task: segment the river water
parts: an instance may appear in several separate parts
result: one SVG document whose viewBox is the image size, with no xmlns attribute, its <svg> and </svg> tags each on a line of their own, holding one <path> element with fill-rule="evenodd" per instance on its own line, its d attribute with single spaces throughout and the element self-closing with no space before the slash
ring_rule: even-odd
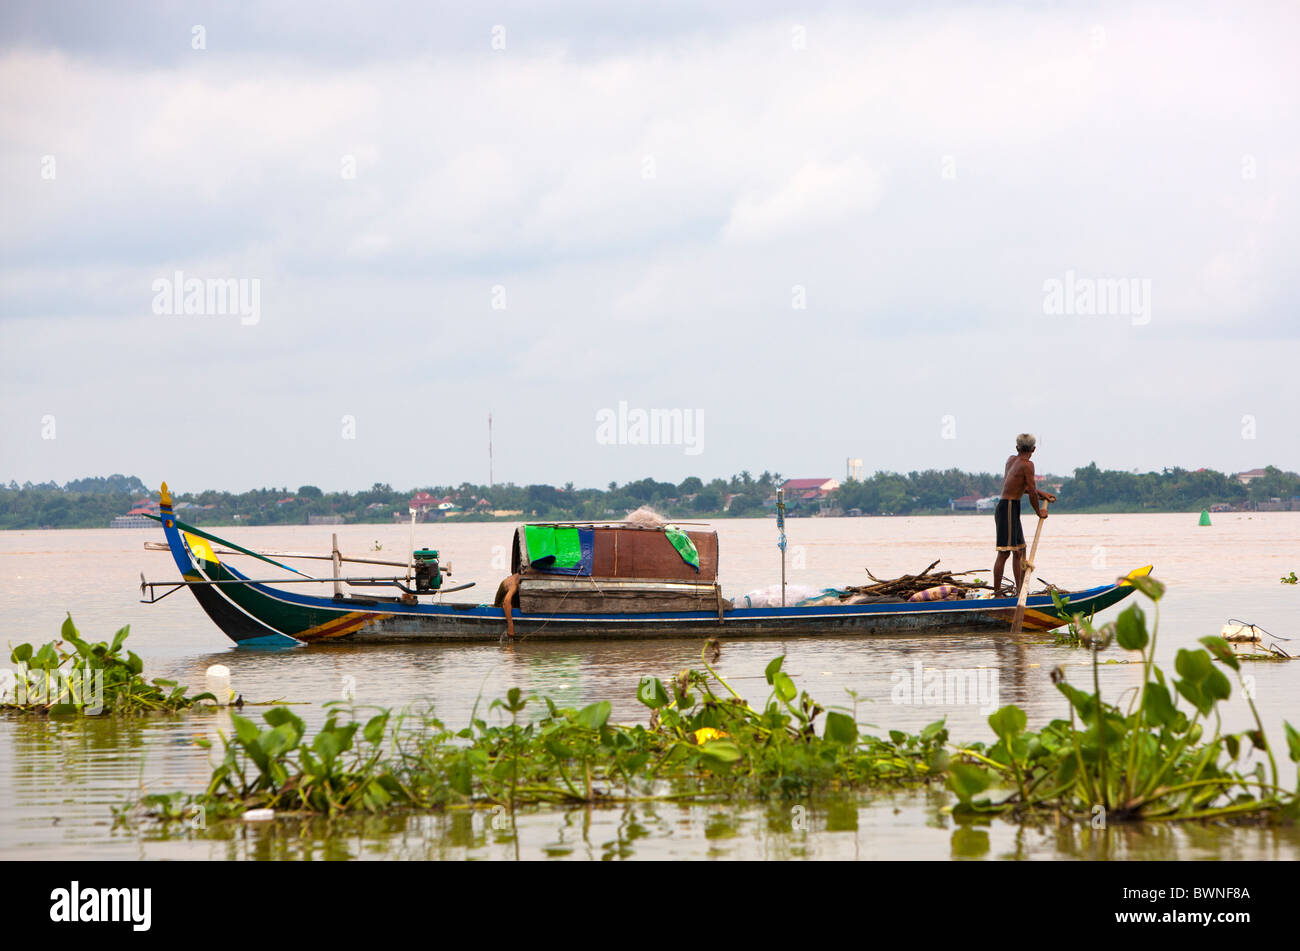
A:
<svg viewBox="0 0 1300 951">
<path fill-rule="evenodd" d="M 1267 828 L 1022 826 L 1003 821 L 961 828 L 942 809 L 952 798 L 940 787 L 832 802 L 522 810 L 511 829 L 487 812 L 218 824 L 209 829 L 115 825 L 111 809 L 148 791 L 201 790 L 209 777 L 208 754 L 191 739 L 218 734 L 225 714 L 210 712 L 170 718 L 60 722 L 0 716 L 0 858 L 911 858 L 1300 858 L 1300 830 Z M 480 696 L 485 704 L 514 685 L 573 707 L 608 698 L 620 722 L 646 719 L 634 695 L 640 677 L 700 666 L 698 641 L 320 647 L 271 652 L 234 649 L 184 590 L 153 606 L 139 603 L 139 575 L 165 581 L 177 575 L 169 555 L 143 550 L 161 531 L 107 530 L 0 532 L 0 624 L 7 645 L 53 640 L 67 612 L 90 639 L 106 639 L 126 623 L 148 677 L 168 677 L 201 689 L 208 665 L 225 663 L 246 701 L 290 701 L 312 728 L 324 719 L 323 704 L 351 692 L 357 704 L 395 706 L 430 701 L 444 723 L 463 726 Z M 1035 728 L 1067 710 L 1047 673 L 1060 664 L 1073 682 L 1087 685 L 1088 652 L 1054 644 L 1051 636 L 941 635 L 724 642 L 718 672 L 755 703 L 766 697 L 763 669 L 772 656 L 787 654 L 784 670 L 823 704 L 853 709 L 867 731 L 912 730 L 945 716 L 954 740 L 989 739 L 989 705 L 1017 703 Z M 1300 586 L 1279 584 L 1279 577 L 1300 568 L 1300 513 L 1226 513 L 1202 528 L 1194 515 L 1051 515 L 1044 527 L 1035 576 L 1067 589 L 1091 587 L 1147 563 L 1169 588 L 1160 610 L 1158 661 L 1171 671 L 1175 653 L 1236 617 L 1294 641 L 1282 645 L 1300 655 Z M 990 516 L 806 519 L 789 522 L 788 582 L 817 588 L 863 583 L 867 567 L 879 578 L 918 572 L 937 557 L 948 570 L 989 569 L 993 554 Z M 477 582 L 456 600 L 489 600 L 508 571 L 510 524 L 417 525 L 415 544 L 440 549 L 456 583 Z M 263 527 L 220 531 L 249 548 L 327 551 L 334 530 L 346 555 L 379 550 L 400 561 L 410 546 L 407 526 Z M 717 521 L 723 594 L 737 596 L 780 580 L 780 561 L 771 519 Z M 1257 706 L 1274 745 L 1284 750 L 1281 720 L 1300 725 L 1299 662 L 1246 664 Z M 974 669 L 989 692 L 961 703 L 902 702 L 896 686 L 922 672 Z M 1102 691 L 1110 698 L 1141 681 L 1136 666 L 1116 662 L 1101 667 Z M 1236 684 L 1223 718 L 1225 732 L 1253 725 Z"/>
</svg>

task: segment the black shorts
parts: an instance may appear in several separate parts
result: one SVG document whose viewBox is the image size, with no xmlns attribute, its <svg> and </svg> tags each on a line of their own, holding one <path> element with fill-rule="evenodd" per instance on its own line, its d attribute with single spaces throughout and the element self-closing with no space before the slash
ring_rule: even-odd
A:
<svg viewBox="0 0 1300 951">
<path fill-rule="evenodd" d="M 996 537 L 997 551 L 1011 551 L 1025 548 L 1025 541 L 1021 524 L 1021 504 L 1019 499 L 1012 500 L 1000 499 L 995 509 Z"/>
</svg>

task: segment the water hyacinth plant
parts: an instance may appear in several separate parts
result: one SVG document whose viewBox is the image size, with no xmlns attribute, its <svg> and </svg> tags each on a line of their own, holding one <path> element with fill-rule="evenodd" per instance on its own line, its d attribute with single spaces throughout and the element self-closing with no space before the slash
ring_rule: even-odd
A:
<svg viewBox="0 0 1300 951">
<path fill-rule="evenodd" d="M 1204 649 L 1179 651 L 1172 680 L 1153 663 L 1162 585 L 1146 577 L 1131 581 L 1158 606 L 1149 634 L 1145 614 L 1136 604 L 1098 630 L 1088 618 L 1075 618 L 1081 641 L 1093 654 L 1091 692 L 1067 682 L 1059 667 L 1052 675 L 1069 714 L 1034 733 L 1018 706 L 1005 706 L 988 717 L 995 742 L 952 745 L 942 719 L 913 734 L 892 730 L 884 738 L 864 733 L 853 709 L 826 709 L 797 687 L 778 656 L 765 667 L 766 699 L 754 707 L 715 671 L 718 645 L 710 640 L 701 652 L 701 670 L 685 669 L 672 678 L 643 677 L 635 694 L 648 713 L 646 724 L 614 724 L 609 700 L 573 709 L 513 688 L 489 706 L 503 721 L 492 726 L 473 709 L 468 726 L 454 731 L 427 710 L 366 711 L 334 702 L 322 728 L 309 738 L 303 720 L 285 706 L 265 711 L 261 724 L 234 714 L 232 735 L 222 735 L 221 758 L 204 793 L 147 796 L 136 808 L 161 821 L 191 815 L 196 807 L 219 819 L 253 809 L 325 815 L 404 809 L 500 808 L 512 815 L 518 806 L 752 799 L 786 800 L 928 784 L 942 778 L 955 795 L 955 814 L 1023 819 L 1043 815 L 1121 821 L 1214 819 L 1288 821 L 1300 815 L 1296 792 L 1282 788 L 1275 756 L 1252 703 L 1255 729 L 1223 734 L 1216 706 L 1232 693 L 1222 666 L 1240 675 L 1238 659 L 1222 638 L 1202 638 Z M 1097 654 L 1113 642 L 1140 655 L 1144 680 L 1124 710 L 1101 699 Z M 1284 723 L 1289 756 L 1300 763 L 1300 734 Z M 1253 749 L 1265 757 L 1249 773 L 1235 767 Z"/>
<path fill-rule="evenodd" d="M 886 739 L 863 735 L 850 712 L 825 711 L 782 670 L 782 657 L 767 666 L 770 694 L 760 710 L 749 705 L 712 669 L 707 656 L 716 646 L 705 646 L 704 671 L 685 669 L 667 683 L 656 677 L 643 678 L 636 695 L 649 711 L 649 724 L 624 725 L 611 722 L 612 704 L 603 700 L 578 709 L 557 706 L 549 697 L 527 697 L 516 687 L 488 707 L 509 715 L 509 722 L 492 726 L 474 712 L 467 727 L 453 732 L 429 712 L 377 710 L 362 723 L 353 709 L 334 703 L 325 725 L 309 740 L 302 719 L 286 708 L 276 707 L 263 714 L 263 726 L 235 714 L 233 736 L 222 736 L 222 757 L 204 793 L 196 796 L 154 795 L 142 801 L 146 811 L 159 818 L 173 818 L 198 805 L 219 817 L 257 808 L 330 814 L 395 807 L 423 808 L 503 806 L 512 812 L 519 805 L 792 797 L 825 791 L 919 784 L 943 777 L 948 734 L 941 720 L 914 736 L 895 731 Z"/>
<path fill-rule="evenodd" d="M 1157 821 L 1221 818 L 1292 820 L 1300 816 L 1300 799 L 1280 784 L 1277 761 L 1249 692 L 1244 691 L 1256 727 L 1239 733 L 1223 733 L 1217 706 L 1232 694 L 1229 678 L 1215 661 L 1240 676 L 1239 660 L 1223 637 L 1202 637 L 1203 649 L 1177 651 L 1174 678 L 1169 678 L 1154 662 L 1161 584 L 1150 577 L 1131 580 L 1156 606 L 1156 617 L 1149 632 L 1142 607 L 1134 604 L 1098 631 L 1087 618 L 1074 619 L 1092 653 L 1092 692 L 1068 683 L 1060 667 L 1051 677 L 1067 701 L 1068 719 L 1056 719 L 1039 732 L 1027 731 L 1025 712 L 1010 704 L 988 717 L 997 741 L 990 745 L 974 743 L 956 750 L 947 783 L 958 798 L 957 813 L 994 813 L 1023 815 L 1046 811 L 1077 817 L 1104 815 L 1107 821 Z M 1112 642 L 1140 655 L 1144 679 L 1125 709 L 1105 702 L 1101 696 L 1097 654 Z M 1284 721 L 1288 753 L 1292 762 L 1300 762 L 1300 733 Z M 1247 773 L 1233 767 L 1253 750 L 1263 755 Z M 995 782 L 1010 790 L 996 799 L 983 795 Z"/>
<path fill-rule="evenodd" d="M 148 681 L 143 677 L 143 661 L 129 649 L 123 657 L 123 645 L 129 635 L 129 626 L 118 629 L 111 642 L 89 642 L 83 639 L 69 615 L 63 623 L 59 640 L 48 642 L 36 650 L 28 642 L 12 648 L 10 658 L 18 670 L 9 672 L 0 695 L 0 710 L 56 716 L 118 714 L 129 715 L 152 712 L 175 712 L 187 709 L 200 701 L 214 699 L 210 693 L 187 695 L 187 688 L 163 677 Z"/>
</svg>

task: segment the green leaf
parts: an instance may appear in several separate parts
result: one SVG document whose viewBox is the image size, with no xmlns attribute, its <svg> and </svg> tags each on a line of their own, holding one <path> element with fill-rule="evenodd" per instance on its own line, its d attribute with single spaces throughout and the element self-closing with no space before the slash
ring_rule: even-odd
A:
<svg viewBox="0 0 1300 951">
<path fill-rule="evenodd" d="M 988 788 L 992 781 L 992 774 L 983 768 L 967 764 L 955 763 L 950 766 L 947 782 L 948 786 L 958 797 L 963 804 L 967 804 L 971 801 L 972 797 Z"/>
<path fill-rule="evenodd" d="M 69 613 L 66 618 L 61 627 L 61 637 L 66 640 L 79 640 L 79 633 Z"/>
<path fill-rule="evenodd" d="M 251 721 L 243 717 L 236 715 L 232 715 L 232 722 L 235 728 L 237 738 L 243 744 L 247 746 L 256 742 L 259 735 L 259 731 L 256 725 Z"/>
<path fill-rule="evenodd" d="M 1212 668 L 1205 679 L 1201 686 L 1207 696 L 1217 700 L 1227 700 L 1231 693 L 1231 685 L 1226 675 L 1219 668 Z"/>
<path fill-rule="evenodd" d="M 920 736 L 923 741 L 937 740 L 942 743 L 947 740 L 946 719 L 941 719 L 927 724 L 922 730 Z"/>
<path fill-rule="evenodd" d="M 1201 688 L 1200 684 L 1187 680 L 1176 680 L 1175 685 L 1176 691 L 1194 705 L 1202 715 L 1207 715 L 1213 707 L 1213 702 Z"/>
<path fill-rule="evenodd" d="M 1190 651 L 1185 649 L 1180 649 L 1176 655 L 1175 668 L 1180 675 L 1196 684 L 1201 683 L 1208 675 L 1212 668 L 1212 664 L 1209 653 L 1203 650 Z"/>
<path fill-rule="evenodd" d="M 1160 582 L 1156 580 L 1149 575 L 1134 577 L 1125 579 L 1134 587 L 1150 598 L 1154 601 L 1159 601 L 1165 590 L 1165 586 Z"/>
<path fill-rule="evenodd" d="M 1300 733 L 1286 721 L 1283 721 L 1284 730 L 1288 747 L 1289 757 L 1292 761 L 1300 762 Z"/>
<path fill-rule="evenodd" d="M 118 630 L 115 634 L 109 650 L 110 653 L 116 653 L 122 644 L 129 635 L 130 627 L 131 626 L 127 625 Z"/>
<path fill-rule="evenodd" d="M 1096 699 L 1094 695 L 1080 690 L 1065 682 L 1056 684 L 1058 690 L 1064 694 L 1085 721 L 1092 717 Z"/>
<path fill-rule="evenodd" d="M 543 744 L 553 757 L 562 762 L 569 760 L 573 755 L 573 750 L 557 740 L 552 738 L 547 738 Z"/>
<path fill-rule="evenodd" d="M 32 656 L 33 650 L 32 645 L 28 643 L 18 645 L 11 651 L 11 661 L 16 664 L 26 664 Z"/>
<path fill-rule="evenodd" d="M 508 690 L 506 702 L 503 705 L 508 712 L 517 713 L 523 709 L 527 705 L 527 700 L 523 699 L 521 688 L 517 687 L 512 687 Z"/>
<path fill-rule="evenodd" d="M 1217 659 L 1234 670 L 1239 670 L 1240 666 L 1238 658 L 1228 642 L 1220 636 L 1208 636 L 1200 639 L 1200 643 L 1206 646 L 1213 655 Z"/>
<path fill-rule="evenodd" d="M 1005 742 L 1008 742 L 1023 732 L 1027 723 L 1027 717 L 1023 710 L 1014 705 L 1007 705 L 996 711 L 988 717 L 988 721 L 997 736 Z"/>
<path fill-rule="evenodd" d="M 464 796 L 470 796 L 472 791 L 472 767 L 467 755 L 462 755 L 451 766 L 448 771 L 448 781 L 452 789 Z"/>
<path fill-rule="evenodd" d="M 730 763 L 739 760 L 742 755 L 740 748 L 733 742 L 726 740 L 710 740 L 698 748 L 700 753 L 722 763 Z"/>
<path fill-rule="evenodd" d="M 767 681 L 770 685 L 774 685 L 774 677 L 781 669 L 786 655 L 780 655 L 769 662 L 765 670 L 765 676 Z"/>
<path fill-rule="evenodd" d="M 371 744 L 378 744 L 382 741 L 390 715 L 388 710 L 371 718 L 364 727 L 363 734 L 364 738 Z"/>
<path fill-rule="evenodd" d="M 790 677 L 783 672 L 777 671 L 771 676 L 771 682 L 778 696 L 783 700 L 787 702 L 791 701 L 796 696 L 797 690 L 794 683 Z"/>
<path fill-rule="evenodd" d="M 1147 683 L 1143 704 L 1146 718 L 1151 722 L 1165 726 L 1169 726 L 1176 720 L 1177 712 L 1168 690 L 1164 685 L 1156 683 Z"/>
<path fill-rule="evenodd" d="M 829 741 L 846 745 L 853 745 L 857 742 L 858 730 L 857 725 L 851 716 L 840 712 L 831 711 L 826 714 L 826 725 L 824 731 L 824 739 Z"/>
<path fill-rule="evenodd" d="M 610 715 L 612 708 L 610 701 L 600 701 L 584 708 L 578 712 L 576 720 L 577 724 L 585 729 L 599 730 L 604 726 Z"/>
<path fill-rule="evenodd" d="M 56 668 L 61 664 L 55 651 L 53 643 L 47 643 L 40 648 L 31 659 L 30 666 L 36 669 L 50 670 Z"/>
<path fill-rule="evenodd" d="M 669 704 L 669 698 L 666 690 L 661 680 L 656 677 L 649 676 L 641 678 L 637 692 L 637 699 L 646 706 L 652 709 L 658 709 Z"/>
<path fill-rule="evenodd" d="M 326 729 L 316 735 L 312 743 L 312 750 L 327 764 L 331 764 L 336 757 L 346 749 L 344 741 L 340 731 L 332 729 Z"/>
<path fill-rule="evenodd" d="M 1143 650 L 1148 642 L 1148 635 L 1146 627 L 1144 614 L 1139 606 L 1135 604 L 1121 612 L 1117 620 L 1116 629 L 1116 640 L 1121 647 L 1128 650 Z"/>
<path fill-rule="evenodd" d="M 290 725 L 294 734 L 300 739 L 305 733 L 305 722 L 285 706 L 275 706 L 263 713 L 263 718 L 271 727 L 279 727 L 285 725 Z"/>
</svg>

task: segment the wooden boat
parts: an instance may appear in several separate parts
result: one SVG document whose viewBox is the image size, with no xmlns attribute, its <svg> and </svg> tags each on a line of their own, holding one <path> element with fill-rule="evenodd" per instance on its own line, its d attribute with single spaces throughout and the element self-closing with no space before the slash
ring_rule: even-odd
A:
<svg viewBox="0 0 1300 951">
<path fill-rule="evenodd" d="M 717 584 L 718 548 L 715 532 L 686 532 L 698 561 L 689 565 L 664 530 L 617 524 L 576 524 L 544 527 L 579 530 L 577 564 L 566 565 L 527 549 L 528 525 L 515 532 L 511 576 L 503 582 L 493 603 L 443 601 L 445 595 L 471 586 L 445 587 L 437 552 L 413 552 L 404 577 L 343 576 L 342 562 L 399 565 L 394 562 L 331 555 L 297 556 L 332 560 L 333 577 L 315 578 L 177 520 L 164 482 L 159 516 L 167 546 L 182 576 L 181 582 L 141 582 L 149 604 L 187 586 L 212 621 L 232 640 L 246 647 L 341 642 L 496 642 L 503 638 L 590 639 L 672 637 L 742 637 L 837 636 L 1009 630 L 1017 598 L 775 607 L 732 607 Z M 1118 582 L 1068 594 L 1070 613 L 1091 615 L 1124 599 L 1135 589 L 1125 578 Z M 212 542 L 292 571 L 301 576 L 271 580 L 252 578 L 222 561 Z M 1050 631 L 1069 620 L 1047 594 L 1029 597 L 1024 623 L 1025 630 Z M 333 584 L 333 596 L 281 587 L 285 583 Z M 357 595 L 343 589 L 388 586 L 396 596 Z M 1149 565 L 1130 574 L 1129 578 L 1151 572 Z"/>
</svg>

